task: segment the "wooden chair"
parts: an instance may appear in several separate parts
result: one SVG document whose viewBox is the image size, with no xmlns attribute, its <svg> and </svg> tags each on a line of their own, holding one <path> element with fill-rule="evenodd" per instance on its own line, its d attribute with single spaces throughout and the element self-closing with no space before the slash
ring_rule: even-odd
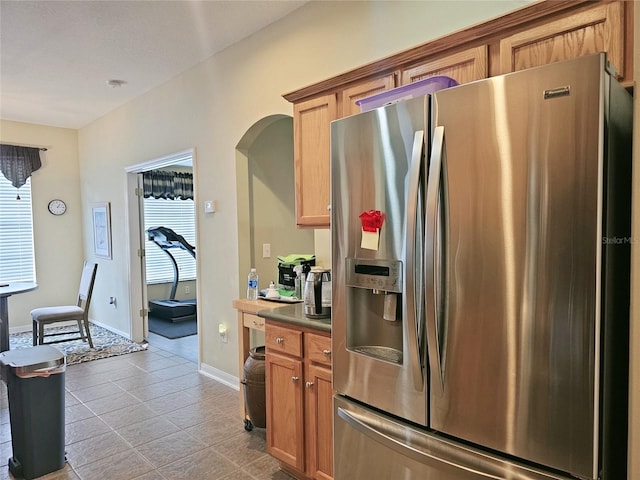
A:
<svg viewBox="0 0 640 480">
<path fill-rule="evenodd" d="M 88 319 L 89 308 L 98 264 L 85 262 L 82 273 L 78 295 L 77 305 L 71 305 L 43 307 L 35 309 L 30 312 L 32 317 L 32 323 L 33 345 L 40 345 L 52 343 L 58 343 L 81 339 L 84 341 L 88 341 L 90 348 L 93 348 Z M 45 334 L 45 325 L 68 321 L 76 321 L 78 326 L 78 330 L 69 332 Z M 52 337 L 69 334 L 78 333 L 78 337 L 67 338 L 45 342 L 45 337 Z"/>
</svg>

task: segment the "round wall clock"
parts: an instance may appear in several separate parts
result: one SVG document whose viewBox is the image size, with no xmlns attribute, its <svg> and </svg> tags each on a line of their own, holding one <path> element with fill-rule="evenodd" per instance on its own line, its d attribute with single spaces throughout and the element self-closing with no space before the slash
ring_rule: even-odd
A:
<svg viewBox="0 0 640 480">
<path fill-rule="evenodd" d="M 48 207 L 49 212 L 53 214 L 54 215 L 61 215 L 65 213 L 67 208 L 66 203 L 62 200 L 58 199 L 54 199 L 49 202 Z"/>
</svg>

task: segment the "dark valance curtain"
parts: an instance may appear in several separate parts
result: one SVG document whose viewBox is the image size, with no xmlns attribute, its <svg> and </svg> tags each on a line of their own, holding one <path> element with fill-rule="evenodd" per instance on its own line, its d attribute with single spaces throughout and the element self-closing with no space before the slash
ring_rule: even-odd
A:
<svg viewBox="0 0 640 480">
<path fill-rule="evenodd" d="M 143 192 L 144 198 L 169 199 L 180 199 L 185 200 L 189 199 L 193 200 L 193 175 L 190 173 L 167 171 L 149 171 L 143 173 Z"/>
<path fill-rule="evenodd" d="M 7 180 L 11 182 L 14 187 L 18 188 L 25 184 L 30 175 L 41 167 L 40 148 L 18 146 L 2 144 L 0 146 L 0 170 Z"/>
</svg>

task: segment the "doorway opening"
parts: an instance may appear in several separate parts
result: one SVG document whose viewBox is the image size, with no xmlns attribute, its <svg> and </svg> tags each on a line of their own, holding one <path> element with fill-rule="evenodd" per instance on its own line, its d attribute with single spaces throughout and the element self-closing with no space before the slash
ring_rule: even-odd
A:
<svg viewBox="0 0 640 480">
<path fill-rule="evenodd" d="M 129 187 L 128 199 L 130 252 L 132 336 L 159 348 L 199 364 L 199 321 L 197 313 L 197 264 L 196 247 L 197 217 L 194 204 L 193 189 L 195 182 L 195 151 L 192 149 L 126 168 Z"/>
</svg>

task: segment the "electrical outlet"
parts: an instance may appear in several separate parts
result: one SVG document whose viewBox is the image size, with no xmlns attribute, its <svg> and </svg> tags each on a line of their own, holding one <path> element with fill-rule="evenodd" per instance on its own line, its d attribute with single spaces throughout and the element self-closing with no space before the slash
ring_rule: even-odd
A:
<svg viewBox="0 0 640 480">
<path fill-rule="evenodd" d="M 184 290 L 186 294 L 190 294 L 191 292 L 191 287 L 188 285 L 187 284 L 184 288 Z"/>
<path fill-rule="evenodd" d="M 226 343 L 228 342 L 227 331 L 226 325 L 220 322 L 219 327 L 219 336 L 221 343 Z"/>
<path fill-rule="evenodd" d="M 271 256 L 271 244 L 269 243 L 264 243 L 262 247 L 263 247 L 263 258 L 270 258 Z"/>
</svg>

